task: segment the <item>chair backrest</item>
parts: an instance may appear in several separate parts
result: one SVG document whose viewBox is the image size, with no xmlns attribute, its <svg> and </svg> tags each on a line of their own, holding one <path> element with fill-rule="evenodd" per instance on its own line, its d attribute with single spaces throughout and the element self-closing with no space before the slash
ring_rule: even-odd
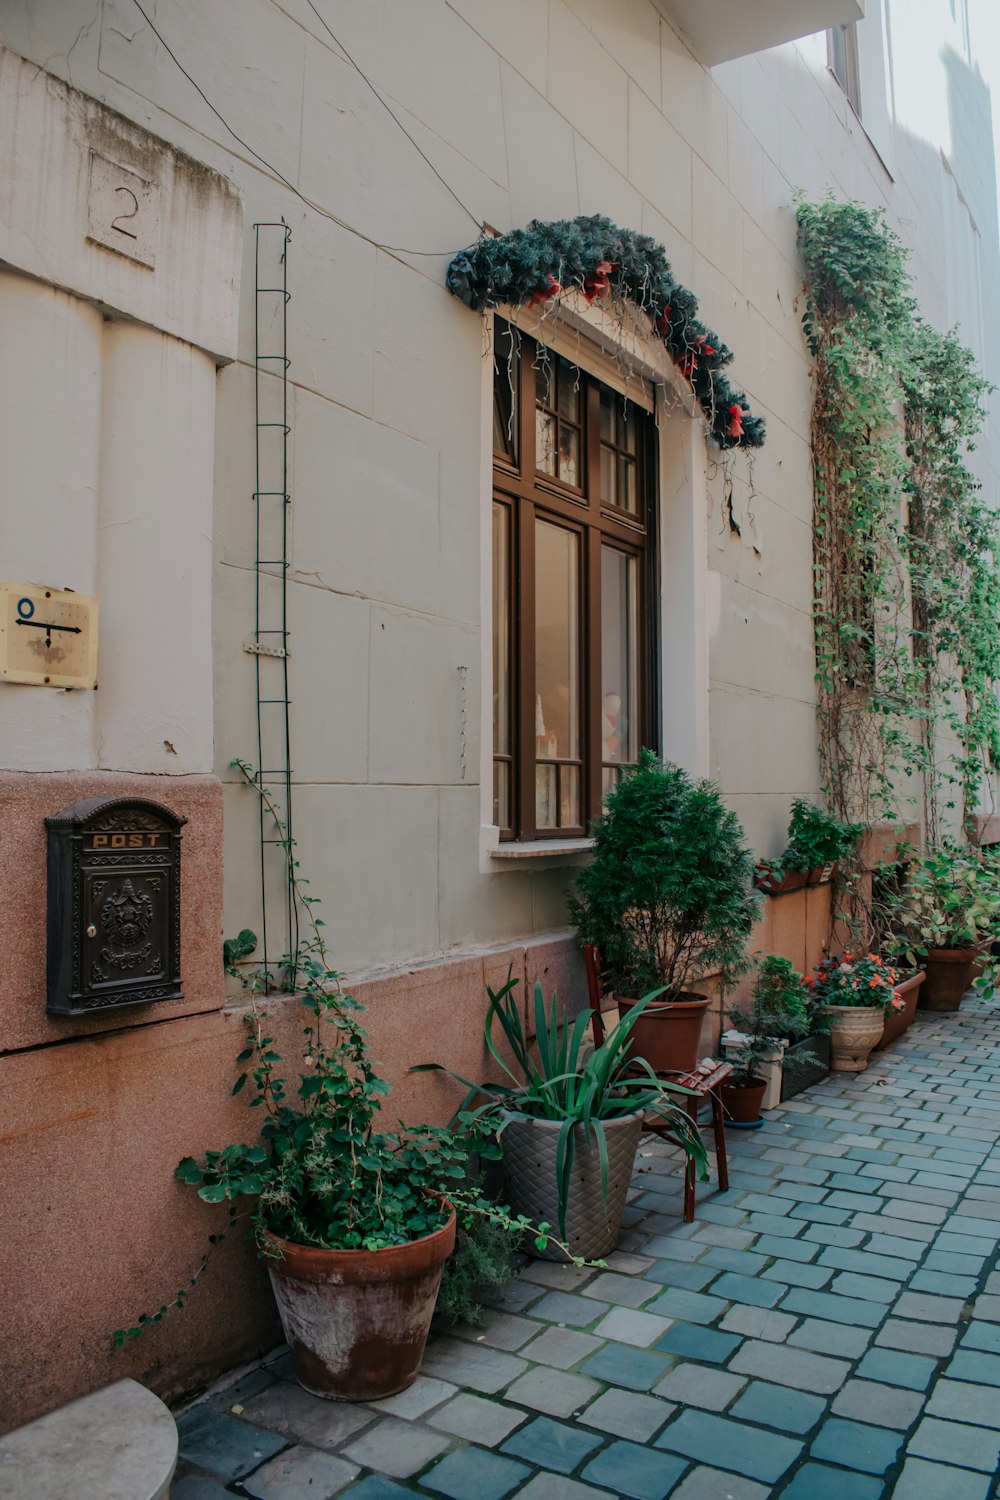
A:
<svg viewBox="0 0 1000 1500">
<path fill-rule="evenodd" d="M 583 951 L 590 1007 L 592 1012 L 592 1031 L 595 1048 L 599 1047 L 604 1043 L 605 1031 L 602 1014 L 602 1005 L 606 997 L 603 979 L 600 950 L 593 944 L 583 944 Z"/>
</svg>

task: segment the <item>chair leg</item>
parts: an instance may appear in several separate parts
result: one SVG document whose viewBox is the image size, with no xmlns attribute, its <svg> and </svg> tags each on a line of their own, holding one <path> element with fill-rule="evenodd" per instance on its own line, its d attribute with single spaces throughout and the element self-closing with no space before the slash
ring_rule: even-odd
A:
<svg viewBox="0 0 1000 1500">
<path fill-rule="evenodd" d="M 685 1168 L 684 1191 L 684 1222 L 692 1222 L 694 1218 L 695 1196 L 695 1163 L 693 1157 L 688 1155 Z M 693 1131 L 697 1131 L 697 1118 L 699 1099 L 691 1096 L 686 1104 Z"/>
<path fill-rule="evenodd" d="M 718 1182 L 719 1191 L 724 1192 L 729 1191 L 728 1161 L 727 1161 L 723 1109 L 720 1089 L 717 1087 L 711 1091 L 714 1138 L 716 1147 Z"/>
</svg>

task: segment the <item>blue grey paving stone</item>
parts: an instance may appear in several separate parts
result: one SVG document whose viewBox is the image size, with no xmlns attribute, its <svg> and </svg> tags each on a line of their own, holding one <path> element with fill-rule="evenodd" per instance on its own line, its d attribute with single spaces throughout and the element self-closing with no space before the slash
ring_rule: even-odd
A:
<svg viewBox="0 0 1000 1500">
<path fill-rule="evenodd" d="M 790 1208 L 789 1217 L 794 1220 L 802 1220 L 812 1224 L 820 1223 L 829 1226 L 843 1226 L 850 1217 L 849 1211 L 843 1208 L 832 1207 L 825 1203 L 819 1204 L 800 1204 Z"/>
<path fill-rule="evenodd" d="M 715 1296 L 672 1288 L 660 1294 L 654 1302 L 649 1305 L 647 1311 L 668 1320 L 677 1319 L 700 1324 L 709 1324 L 725 1311 L 726 1302 Z"/>
<path fill-rule="evenodd" d="M 974 1317 L 990 1322 L 1000 1322 L 1000 1296 L 981 1294 L 976 1300 L 974 1310 Z"/>
<path fill-rule="evenodd" d="M 687 1466 L 686 1462 L 629 1442 L 620 1441 L 610 1445 L 598 1454 L 582 1472 L 582 1478 L 596 1485 L 605 1486 L 618 1496 L 626 1496 L 633 1500 L 664 1500 L 671 1492 Z"/>
<path fill-rule="evenodd" d="M 955 1252 L 968 1256 L 977 1257 L 982 1263 L 993 1254 L 996 1247 L 993 1241 L 950 1233 L 946 1230 L 938 1234 L 933 1243 L 934 1250 L 947 1254 Z"/>
<path fill-rule="evenodd" d="M 848 1375 L 850 1367 L 846 1361 L 794 1348 L 747 1340 L 732 1359 L 729 1368 L 732 1372 L 757 1377 L 796 1389 L 830 1396 L 839 1389 Z"/>
<path fill-rule="evenodd" d="M 674 1405 L 655 1396 L 617 1389 L 610 1389 L 600 1396 L 580 1415 L 579 1420 L 587 1425 L 623 1438 L 644 1443 L 660 1429 L 676 1409 Z"/>
<path fill-rule="evenodd" d="M 923 1419 L 908 1443 L 907 1451 L 915 1456 L 947 1462 L 957 1460 L 962 1466 L 991 1474 L 997 1469 L 1000 1434 L 981 1427 L 927 1417 Z M 946 1500 L 953 1500 L 949 1493 Z"/>
<path fill-rule="evenodd" d="M 461 1393 L 428 1418 L 429 1424 L 443 1431 L 490 1448 L 494 1447 L 508 1437 L 513 1430 L 527 1419 L 526 1413 L 469 1393 Z"/>
<path fill-rule="evenodd" d="M 650 1347 L 670 1327 L 670 1318 L 660 1314 L 660 1307 L 665 1299 L 661 1297 L 646 1311 L 615 1307 L 603 1317 L 594 1330 L 596 1336 L 642 1348 Z M 666 1294 L 672 1297 L 695 1297 L 699 1294 L 680 1291 Z"/>
<path fill-rule="evenodd" d="M 842 1465 L 870 1474 L 883 1474 L 894 1463 L 902 1441 L 901 1437 L 890 1431 L 858 1422 L 828 1418 L 812 1443 L 809 1454 L 816 1459 Z"/>
<path fill-rule="evenodd" d="M 487 1295 L 484 1299 L 487 1305 L 509 1312 L 521 1312 L 538 1300 L 544 1293 L 544 1288 L 520 1278 L 501 1290 Z"/>
<path fill-rule="evenodd" d="M 647 1283 L 640 1277 L 611 1272 L 606 1272 L 598 1275 L 583 1291 L 584 1297 L 603 1298 L 615 1308 L 639 1308 L 656 1294 L 657 1288 Z"/>
<path fill-rule="evenodd" d="M 802 1223 L 772 1212 L 751 1213 L 748 1222 L 748 1228 L 755 1233 L 761 1233 L 780 1238 L 792 1238 L 798 1235 L 804 1227 Z"/>
<path fill-rule="evenodd" d="M 422 1367 L 425 1373 L 450 1382 L 459 1387 L 467 1387 L 485 1394 L 495 1393 L 527 1369 L 525 1360 L 515 1355 L 447 1338 L 428 1344 Z"/>
<path fill-rule="evenodd" d="M 927 1410 L 930 1415 L 943 1417 L 993 1428 L 1000 1427 L 1000 1405 L 995 1388 L 949 1378 L 945 1378 L 938 1381 L 927 1404 Z M 948 1376 L 954 1372 L 949 1367 Z"/>
<path fill-rule="evenodd" d="M 396 1478 L 408 1478 L 429 1463 L 449 1446 L 451 1439 L 447 1436 L 398 1418 L 386 1417 L 347 1444 L 342 1451 L 344 1456 L 361 1465 Z"/>
<path fill-rule="evenodd" d="M 314 1449 L 298 1446 L 290 1449 L 261 1466 L 254 1474 L 242 1481 L 243 1489 L 257 1500 L 310 1500 L 314 1497 L 328 1498 L 339 1494 L 360 1473 L 357 1465 Z"/>
<path fill-rule="evenodd" d="M 826 1410 L 826 1402 L 820 1397 L 803 1393 L 763 1381 L 753 1381 L 732 1407 L 730 1415 L 742 1419 L 802 1435 L 814 1426 Z"/>
<path fill-rule="evenodd" d="M 893 1492 L 895 1500 L 986 1500 L 990 1485 L 989 1480 L 965 1470 L 912 1457 L 907 1457 Z M 823 1500 L 817 1496 L 811 1500 Z"/>
<path fill-rule="evenodd" d="M 199 1475 L 189 1474 L 172 1483 L 170 1490 L 171 1500 L 231 1500 L 231 1494 L 215 1481 Z"/>
<path fill-rule="evenodd" d="M 797 1471 L 788 1485 L 782 1492 L 782 1500 L 879 1500 L 883 1493 L 883 1484 L 881 1480 L 870 1476 L 863 1476 L 811 1462 Z M 900 1500 L 913 1500 L 909 1493 L 900 1491 Z M 944 1500 L 943 1495 L 938 1495 L 934 1500 Z M 954 1500 L 954 1496 L 949 1494 L 948 1500 Z"/>
<path fill-rule="evenodd" d="M 937 1368 L 937 1362 L 931 1358 L 884 1348 L 872 1348 L 865 1355 L 858 1367 L 857 1374 L 861 1378 L 918 1391 L 925 1391 Z"/>
<path fill-rule="evenodd" d="M 832 1268 L 816 1264 L 781 1259 L 775 1261 L 761 1273 L 763 1280 L 777 1284 L 779 1298 L 785 1286 L 802 1286 L 812 1290 L 821 1289 L 831 1281 L 835 1273 Z"/>
<path fill-rule="evenodd" d="M 481 1327 L 463 1325 L 452 1330 L 456 1336 L 491 1347 L 515 1352 L 540 1330 L 538 1322 L 509 1313 L 489 1312 Z"/>
<path fill-rule="evenodd" d="M 608 1255 L 605 1259 L 609 1270 L 620 1274 L 634 1276 L 641 1275 L 653 1265 L 654 1261 L 652 1257 L 638 1254 L 619 1248 Z M 624 1242 L 627 1236 L 622 1234 L 620 1243 Z"/>
<path fill-rule="evenodd" d="M 602 1341 L 592 1335 L 573 1330 L 554 1327 L 547 1329 L 521 1351 L 526 1359 L 562 1369 L 569 1369 L 602 1347 Z"/>
<path fill-rule="evenodd" d="M 866 1237 L 863 1230 L 836 1225 L 812 1224 L 806 1231 L 802 1242 L 814 1249 L 814 1253 L 818 1253 L 815 1248 L 820 1245 L 831 1245 L 849 1248 L 858 1247 Z"/>
<path fill-rule="evenodd" d="M 882 1186 L 880 1192 L 890 1199 L 932 1205 L 947 1209 L 954 1205 L 960 1195 L 957 1186 L 949 1190 L 916 1185 L 893 1183 Z"/>
<path fill-rule="evenodd" d="M 506 1390 L 505 1398 L 551 1416 L 568 1417 L 580 1409 L 599 1392 L 598 1382 L 582 1376 L 548 1368 L 529 1369 Z"/>
<path fill-rule="evenodd" d="M 686 1262 L 694 1262 L 704 1253 L 705 1245 L 686 1240 L 675 1240 L 665 1236 L 656 1236 L 646 1242 L 643 1248 L 651 1256 Z"/>
<path fill-rule="evenodd" d="M 369 1403 L 371 1412 L 411 1419 L 421 1416 L 443 1403 L 456 1393 L 457 1387 L 451 1383 L 421 1374 L 412 1385 L 396 1395 L 377 1402 Z M 323 1432 L 320 1423 L 315 1423 L 320 1432 L 315 1436 L 311 1433 L 292 1428 L 287 1429 L 316 1446 L 331 1447 L 330 1441 L 318 1441 Z M 329 1408 L 332 1403 L 311 1397 L 314 1404 Z M 262 1416 L 257 1419 L 267 1425 L 273 1425 Z"/>
<path fill-rule="evenodd" d="M 580 1267 L 543 1261 L 529 1261 L 520 1271 L 520 1278 L 553 1289 L 568 1292 L 574 1291 L 587 1282 L 595 1275 L 594 1269 L 588 1266 Z"/>
<path fill-rule="evenodd" d="M 884 1324 L 875 1337 L 876 1344 L 933 1357 L 945 1357 L 952 1351 L 956 1337 L 956 1329 L 943 1326 L 913 1322 L 893 1317 Z"/>
<path fill-rule="evenodd" d="M 737 1303 L 732 1306 L 718 1325 L 720 1331 L 773 1342 L 784 1342 L 796 1322 L 794 1316 L 763 1308 Z"/>
<path fill-rule="evenodd" d="M 843 1271 L 849 1271 L 899 1282 L 907 1280 L 913 1272 L 913 1265 L 911 1261 L 897 1257 L 882 1256 L 866 1250 L 856 1250 L 832 1246 L 822 1250 L 818 1263 Z"/>
<path fill-rule="evenodd" d="M 887 1218 L 902 1220 L 915 1224 L 934 1226 L 941 1225 L 949 1216 L 949 1210 L 938 1205 L 917 1203 L 895 1199 L 891 1199 L 886 1202 L 882 1212 Z M 969 1219 L 970 1223 L 976 1222 Z"/>
<path fill-rule="evenodd" d="M 745 1379 L 715 1368 L 680 1362 L 655 1388 L 655 1394 L 688 1406 L 692 1406 L 718 1412 L 722 1411 L 742 1389 L 746 1383 Z"/>
<path fill-rule="evenodd" d="M 715 1275 L 719 1269 L 754 1276 L 766 1265 L 768 1257 L 755 1251 L 735 1251 L 720 1247 L 714 1247 L 706 1252 L 698 1267 L 712 1267 Z"/>
<path fill-rule="evenodd" d="M 945 1254 L 932 1250 L 924 1258 L 922 1265 L 923 1270 L 978 1278 L 982 1263 L 979 1257 L 961 1255 L 957 1253 Z"/>
<path fill-rule="evenodd" d="M 648 1391 L 663 1375 L 669 1366 L 669 1361 L 660 1354 L 610 1342 L 586 1361 L 581 1367 L 581 1373 L 604 1382 L 636 1391 Z"/>
<path fill-rule="evenodd" d="M 370 1475 L 343 1493 L 350 1500 L 406 1500 L 413 1493 L 409 1488 L 405 1488 L 388 1479 L 378 1475 Z"/>
<path fill-rule="evenodd" d="M 608 1490 L 595 1488 L 564 1476 L 548 1473 L 537 1474 L 524 1488 L 518 1490 L 516 1500 L 615 1500 Z"/>
<path fill-rule="evenodd" d="M 839 1417 L 904 1431 L 915 1422 L 920 1413 L 924 1399 L 922 1393 L 855 1378 L 846 1383 L 833 1402 L 833 1412 Z"/>
<path fill-rule="evenodd" d="M 780 1180 L 770 1185 L 768 1191 L 771 1196 L 790 1200 L 795 1202 L 812 1203 L 820 1203 L 827 1192 L 827 1186 L 816 1186 L 799 1182 L 792 1182 Z"/>
<path fill-rule="evenodd" d="M 873 1275 L 860 1275 L 854 1272 L 842 1272 L 836 1276 L 829 1290 L 842 1297 L 855 1298 L 886 1304 L 893 1302 L 899 1292 L 899 1283 Z"/>
<path fill-rule="evenodd" d="M 693 1263 L 686 1263 L 659 1259 L 643 1278 L 647 1285 L 649 1297 L 655 1294 L 655 1286 L 666 1285 L 694 1291 L 699 1291 L 719 1274 L 719 1266 L 715 1263 L 708 1263 L 707 1255 L 703 1260 Z"/>
<path fill-rule="evenodd" d="M 724 1463 L 726 1468 L 755 1479 L 774 1483 L 800 1455 L 802 1444 L 794 1439 L 777 1436 L 729 1419 L 697 1411 L 685 1410 L 670 1424 L 656 1441 L 656 1447 L 681 1454 L 693 1460 L 713 1464 Z"/>
<path fill-rule="evenodd" d="M 235 1479 L 255 1468 L 286 1445 L 287 1439 L 229 1415 L 215 1412 L 208 1407 L 200 1406 L 191 1409 L 178 1420 L 179 1453 L 181 1457 L 225 1480 Z"/>
<path fill-rule="evenodd" d="M 993 1324 L 987 1323 L 978 1323 L 974 1321 L 963 1334 L 961 1342 L 963 1347 L 1000 1354 L 1000 1328 Z"/>
<path fill-rule="evenodd" d="M 737 1207 L 709 1202 L 702 1202 L 698 1209 L 698 1220 L 704 1223 L 710 1223 L 735 1227 L 741 1223 L 745 1216 L 745 1211 L 741 1204 Z"/>
<path fill-rule="evenodd" d="M 454 1500 L 502 1500 L 521 1482 L 529 1477 L 530 1469 L 515 1460 L 472 1447 L 450 1452 L 429 1471 L 421 1476 L 420 1483 L 424 1488 L 447 1496 Z"/>
<path fill-rule="evenodd" d="M 978 1277 L 930 1270 L 925 1267 L 914 1273 L 909 1285 L 910 1290 L 951 1297 L 958 1297 L 964 1300 L 975 1295 L 978 1285 Z"/>
<path fill-rule="evenodd" d="M 991 1386 L 995 1389 L 1000 1389 L 1000 1359 L 995 1355 L 982 1355 L 974 1350 L 960 1349 L 949 1364 L 948 1371 L 949 1380 L 971 1380 L 978 1385 Z M 1000 1419 L 1000 1408 L 997 1413 Z"/>
<path fill-rule="evenodd" d="M 739 1199 L 739 1208 L 743 1213 L 756 1212 L 773 1212 L 775 1208 L 770 1192 L 756 1191 L 751 1191 L 742 1194 Z M 781 1207 L 784 1212 L 789 1205 L 783 1203 Z"/>
<path fill-rule="evenodd" d="M 602 1443 L 600 1437 L 577 1426 L 553 1421 L 547 1417 L 540 1417 L 515 1433 L 502 1445 L 502 1452 L 516 1458 L 523 1458 L 538 1467 L 569 1475 Z"/>
<path fill-rule="evenodd" d="M 885 1316 L 886 1308 L 881 1305 L 858 1299 L 851 1299 L 827 1293 L 801 1289 L 792 1289 L 781 1302 L 782 1310 L 850 1325 L 872 1328 L 876 1327 Z"/>
<path fill-rule="evenodd" d="M 757 1278 L 735 1273 L 725 1273 L 713 1284 L 711 1290 L 713 1297 L 765 1308 L 773 1307 L 780 1298 L 781 1288 L 769 1286 Z"/>
<path fill-rule="evenodd" d="M 657 1349 L 674 1356 L 718 1364 L 724 1363 L 741 1342 L 736 1335 L 725 1334 L 693 1324 L 677 1323 L 657 1343 Z"/>
<path fill-rule="evenodd" d="M 534 1316 L 547 1322 L 577 1327 L 587 1327 L 611 1309 L 609 1303 L 579 1295 L 553 1291 L 544 1296 L 532 1309 Z"/>
<path fill-rule="evenodd" d="M 890 1217 L 884 1214 L 857 1213 L 852 1218 L 852 1227 L 900 1239 L 913 1241 L 920 1245 L 926 1245 L 935 1239 L 935 1227 L 925 1224 L 910 1222 L 898 1217 Z M 915 1251 L 915 1257 L 923 1251 Z"/>
<path fill-rule="evenodd" d="M 376 1408 L 331 1402 L 309 1394 L 298 1386 L 281 1382 L 245 1403 L 244 1414 L 246 1420 L 280 1433 L 288 1440 L 295 1440 L 316 1448 L 331 1451 L 372 1421 Z M 455 1387 L 437 1381 L 427 1382 L 442 1391 L 435 1399 L 441 1401 L 454 1392 Z M 427 1406 L 421 1406 L 413 1415 L 419 1415 Z M 420 1387 L 423 1376 L 414 1385 Z"/>
<path fill-rule="evenodd" d="M 764 1235 L 757 1240 L 754 1246 L 754 1253 L 770 1257 L 775 1257 L 805 1263 L 814 1260 L 819 1254 L 819 1245 L 811 1240 L 811 1230 L 803 1239 L 792 1240 Z"/>
<path fill-rule="evenodd" d="M 921 1293 L 903 1292 L 893 1308 L 894 1316 L 944 1324 L 952 1326 L 956 1325 L 963 1308 L 964 1299 L 948 1298 Z"/>
<path fill-rule="evenodd" d="M 672 1492 L 670 1500 L 767 1500 L 771 1492 L 769 1488 L 747 1478 L 713 1468 L 700 1465 L 689 1473 L 679 1487 Z"/>
<path fill-rule="evenodd" d="M 749 1248 L 754 1244 L 755 1232 L 749 1228 L 733 1228 L 728 1226 L 708 1224 L 698 1229 L 693 1243 L 708 1245 L 740 1250 Z"/>
</svg>

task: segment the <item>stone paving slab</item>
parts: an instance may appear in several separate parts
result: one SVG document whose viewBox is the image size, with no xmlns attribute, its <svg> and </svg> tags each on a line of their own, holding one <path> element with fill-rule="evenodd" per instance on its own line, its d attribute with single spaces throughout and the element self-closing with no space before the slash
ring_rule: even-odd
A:
<svg viewBox="0 0 1000 1500">
<path fill-rule="evenodd" d="M 470 1500 L 834 1500 L 995 1500 L 1000 1442 L 1000 1059 L 993 1035 L 1000 1010 L 968 996 L 957 1016 L 919 1015 L 906 1037 L 861 1075 L 835 1075 L 768 1115 L 761 1131 L 729 1135 L 731 1191 L 699 1185 L 695 1223 L 683 1223 L 679 1154 L 656 1137 L 642 1142 L 621 1245 L 602 1270 L 530 1261 L 496 1303 L 483 1328 L 457 1328 L 431 1339 L 421 1376 L 410 1390 L 383 1402 L 356 1407 L 324 1402 L 299 1390 L 281 1353 L 215 1389 L 180 1416 L 181 1460 L 174 1488 L 177 1500 L 215 1500 L 240 1494 L 266 1500 L 400 1500 L 407 1495 Z"/>
</svg>

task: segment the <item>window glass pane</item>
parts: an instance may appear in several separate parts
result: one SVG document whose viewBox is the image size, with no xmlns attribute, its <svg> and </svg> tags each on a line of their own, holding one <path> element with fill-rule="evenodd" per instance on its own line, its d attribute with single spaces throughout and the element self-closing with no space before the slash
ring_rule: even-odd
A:
<svg viewBox="0 0 1000 1500">
<path fill-rule="evenodd" d="M 600 476 L 601 500 L 607 505 L 617 505 L 617 455 L 615 450 L 602 445 L 600 452 Z"/>
<path fill-rule="evenodd" d="M 557 781 L 558 765 L 538 763 L 536 767 L 536 827 L 541 828 L 552 828 L 556 826 L 557 802 Z"/>
<path fill-rule="evenodd" d="M 558 409 L 560 415 L 577 424 L 580 420 L 580 406 L 581 378 L 579 370 L 567 363 L 564 359 L 560 358 L 558 362 Z"/>
<path fill-rule="evenodd" d="M 615 394 L 608 388 L 601 386 L 600 391 L 600 435 L 602 442 L 615 443 Z"/>
<path fill-rule="evenodd" d="M 572 827 L 580 825 L 580 775 L 579 768 L 575 766 L 561 766 L 560 771 L 560 794 L 559 827 Z"/>
<path fill-rule="evenodd" d="M 636 466 L 633 460 L 620 455 L 619 460 L 619 469 L 618 506 L 632 514 L 636 512 L 637 505 L 636 498 Z"/>
<path fill-rule="evenodd" d="M 638 757 L 637 733 L 638 729 L 636 573 L 636 559 L 609 547 L 602 547 L 602 725 L 602 762 L 614 765 L 634 763 Z"/>
<path fill-rule="evenodd" d="M 493 749 L 495 754 L 509 754 L 511 745 L 510 652 L 510 513 L 506 505 L 494 502 L 493 508 Z"/>
<path fill-rule="evenodd" d="M 559 451 L 559 477 L 568 485 L 579 486 L 579 431 L 575 428 L 560 422 Z"/>
<path fill-rule="evenodd" d="M 510 762 L 494 762 L 493 803 L 493 823 L 501 829 L 510 827 L 512 822 L 510 799 Z"/>
<path fill-rule="evenodd" d="M 634 455 L 636 451 L 636 435 L 637 427 L 635 409 L 631 402 L 623 401 L 620 407 L 620 445 L 629 453 Z"/>
<path fill-rule="evenodd" d="M 580 753 L 579 713 L 579 679 L 578 534 L 538 519 L 536 525 L 535 586 L 535 628 L 536 754 L 541 758 L 577 758 Z"/>
<path fill-rule="evenodd" d="M 557 472 L 556 435 L 556 418 L 539 407 L 536 411 L 536 469 L 540 472 L 555 476 Z"/>
</svg>

